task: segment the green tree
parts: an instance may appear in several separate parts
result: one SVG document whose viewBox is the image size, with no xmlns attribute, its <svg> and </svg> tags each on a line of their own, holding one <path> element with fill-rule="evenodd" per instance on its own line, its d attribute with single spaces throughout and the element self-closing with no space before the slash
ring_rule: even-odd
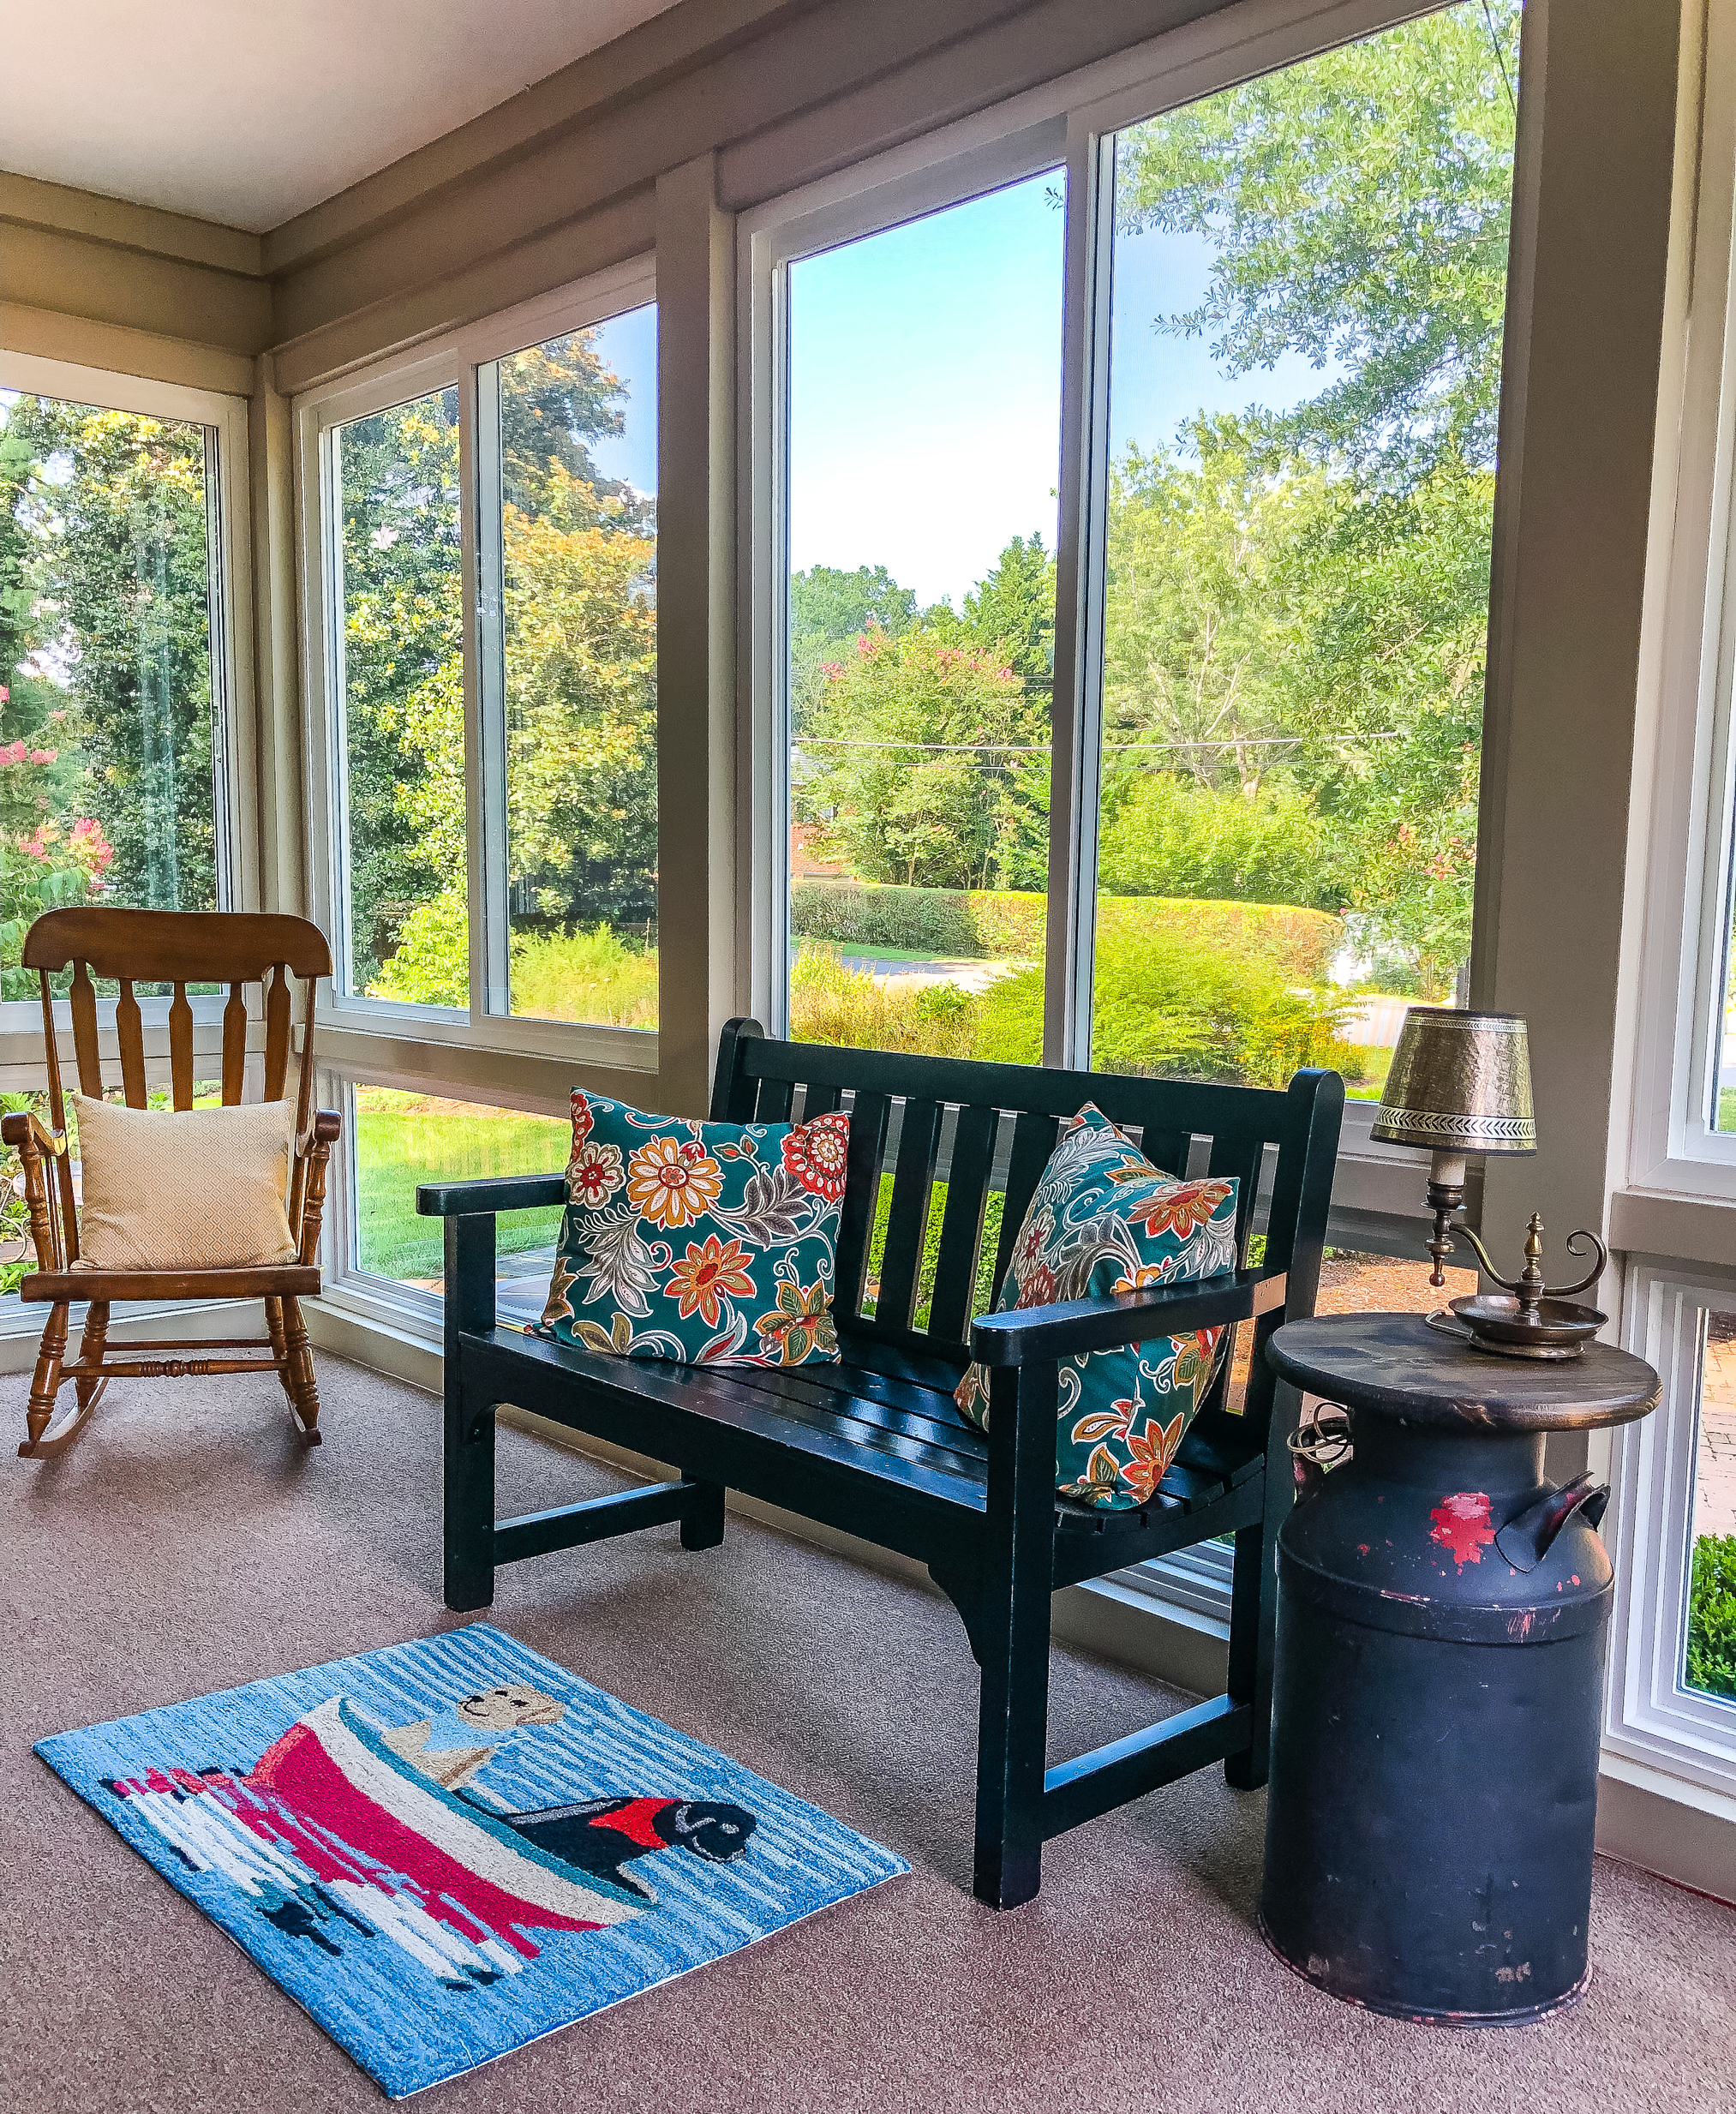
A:
<svg viewBox="0 0 1736 2114">
<path fill-rule="evenodd" d="M 883 566 L 864 566 L 853 572 L 819 565 L 791 574 L 789 584 L 789 632 L 792 641 L 811 640 L 835 644 L 850 641 L 875 625 L 894 635 L 909 627 L 918 615 L 915 593 L 898 585 Z"/>
<path fill-rule="evenodd" d="M 997 651 L 956 643 L 926 624 L 894 636 L 872 627 L 822 669 L 823 685 L 803 734 L 796 788 L 798 817 L 820 825 L 816 847 L 865 879 L 953 889 L 1042 886 L 1044 871 L 1042 811 L 1047 792 L 1047 716 L 1032 706 L 1020 677 Z"/>
<path fill-rule="evenodd" d="M 1212 249 L 1207 289 L 1194 308 L 1156 319 L 1158 332 L 1211 337 L 1218 361 L 1231 374 L 1258 374 L 1293 352 L 1335 374 L 1314 398 L 1261 423 L 1273 448 L 1347 464 L 1381 482 L 1410 486 L 1446 452 L 1482 466 L 1494 464 L 1510 221 L 1520 0 L 1453 6 L 1164 114 L 1121 135 L 1115 204 L 1118 225 L 1204 236 Z"/>
<path fill-rule="evenodd" d="M 1053 694 L 1056 560 L 1045 548 L 1040 532 L 1028 539 L 1014 536 L 985 578 L 966 593 L 958 624 L 961 634 L 985 649 L 1002 654 L 1021 680 L 1030 702 L 1047 714 Z"/>
<path fill-rule="evenodd" d="M 207 907 L 215 903 L 215 829 L 204 431 L 200 427 L 34 397 L 19 398 L 6 419 L 12 521 L 29 539 L 20 568 L 34 610 L 27 644 L 52 650 L 66 686 L 52 707 L 40 677 L 9 684 L 6 709 L 14 745 L 54 725 L 54 751 L 39 751 L 55 776 L 42 805 L 68 832 L 75 818 L 95 822 L 112 854 L 103 877 L 111 901 L 148 907 Z M 13 641 L 21 608 L 12 589 Z M 24 454 L 39 466 L 20 477 Z"/>
</svg>

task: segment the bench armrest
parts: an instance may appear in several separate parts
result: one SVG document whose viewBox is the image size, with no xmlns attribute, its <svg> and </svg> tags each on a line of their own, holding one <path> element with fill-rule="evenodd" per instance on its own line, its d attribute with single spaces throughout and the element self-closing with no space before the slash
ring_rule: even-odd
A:
<svg viewBox="0 0 1736 2114">
<path fill-rule="evenodd" d="M 421 1215 L 446 1218 L 493 1215 L 502 1212 L 565 1205 L 567 1200 L 564 1171 L 543 1175 L 494 1177 L 419 1185 L 416 1194 L 416 1208 Z"/>
<path fill-rule="evenodd" d="M 973 1358 L 987 1367 L 1010 1367 L 1055 1360 L 1244 1320 L 1282 1307 L 1286 1296 L 1287 1273 L 1284 1270 L 1260 1268 L 1120 1294 L 980 1316 L 971 1329 Z"/>
</svg>

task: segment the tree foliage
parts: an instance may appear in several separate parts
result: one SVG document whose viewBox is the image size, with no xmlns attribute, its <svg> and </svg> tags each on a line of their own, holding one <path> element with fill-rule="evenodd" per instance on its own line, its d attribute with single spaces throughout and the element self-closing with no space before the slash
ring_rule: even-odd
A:
<svg viewBox="0 0 1736 2114">
<path fill-rule="evenodd" d="M 0 439 L 0 489 L 6 497 L 6 530 L 0 536 L 0 684 L 7 692 L 0 730 L 44 766 L 29 811 L 55 828 L 34 856 L 77 873 L 80 862 L 55 854 L 77 821 L 94 823 L 113 857 L 103 863 L 107 900 L 145 907 L 207 908 L 216 902 L 215 826 L 204 434 L 202 428 L 33 396 L 13 403 Z M 0 795 L 6 828 L 22 824 L 15 798 Z"/>
<path fill-rule="evenodd" d="M 1511 201 L 1520 0 L 1452 7 L 1170 111 L 1120 136 L 1116 180 L 1117 225 L 1204 236 L 1212 253 L 1207 290 L 1195 308 L 1154 320 L 1158 332 L 1209 336 L 1218 363 L 1231 374 L 1255 374 L 1297 353 L 1332 377 L 1305 404 L 1254 422 L 1278 456 L 1293 451 L 1406 488 L 1446 455 L 1484 467 L 1494 464 Z"/>
</svg>

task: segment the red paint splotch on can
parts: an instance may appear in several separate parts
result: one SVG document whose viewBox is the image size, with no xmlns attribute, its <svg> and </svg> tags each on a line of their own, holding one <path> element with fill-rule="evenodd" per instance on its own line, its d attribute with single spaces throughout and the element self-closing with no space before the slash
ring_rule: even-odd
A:
<svg viewBox="0 0 1736 2114">
<path fill-rule="evenodd" d="M 1431 1539 L 1449 1550 L 1460 1570 L 1467 1561 L 1480 1562 L 1482 1548 L 1494 1542 L 1494 1531 L 1490 1523 L 1490 1500 L 1485 1493 L 1462 1492 L 1449 1494 L 1431 1512 Z"/>
</svg>

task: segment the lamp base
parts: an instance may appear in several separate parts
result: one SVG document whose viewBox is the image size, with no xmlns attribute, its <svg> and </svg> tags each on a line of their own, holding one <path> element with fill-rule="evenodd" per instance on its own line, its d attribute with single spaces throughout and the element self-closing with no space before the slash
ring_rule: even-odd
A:
<svg viewBox="0 0 1736 2114">
<path fill-rule="evenodd" d="M 1465 1155 L 1438 1150 L 1433 1153 L 1426 1199 L 1434 1214 L 1433 1234 L 1427 1245 L 1434 1261 L 1429 1281 L 1432 1287 L 1443 1288 L 1446 1282 L 1445 1267 L 1454 1244 L 1448 1221 L 1464 1207 Z"/>
</svg>

